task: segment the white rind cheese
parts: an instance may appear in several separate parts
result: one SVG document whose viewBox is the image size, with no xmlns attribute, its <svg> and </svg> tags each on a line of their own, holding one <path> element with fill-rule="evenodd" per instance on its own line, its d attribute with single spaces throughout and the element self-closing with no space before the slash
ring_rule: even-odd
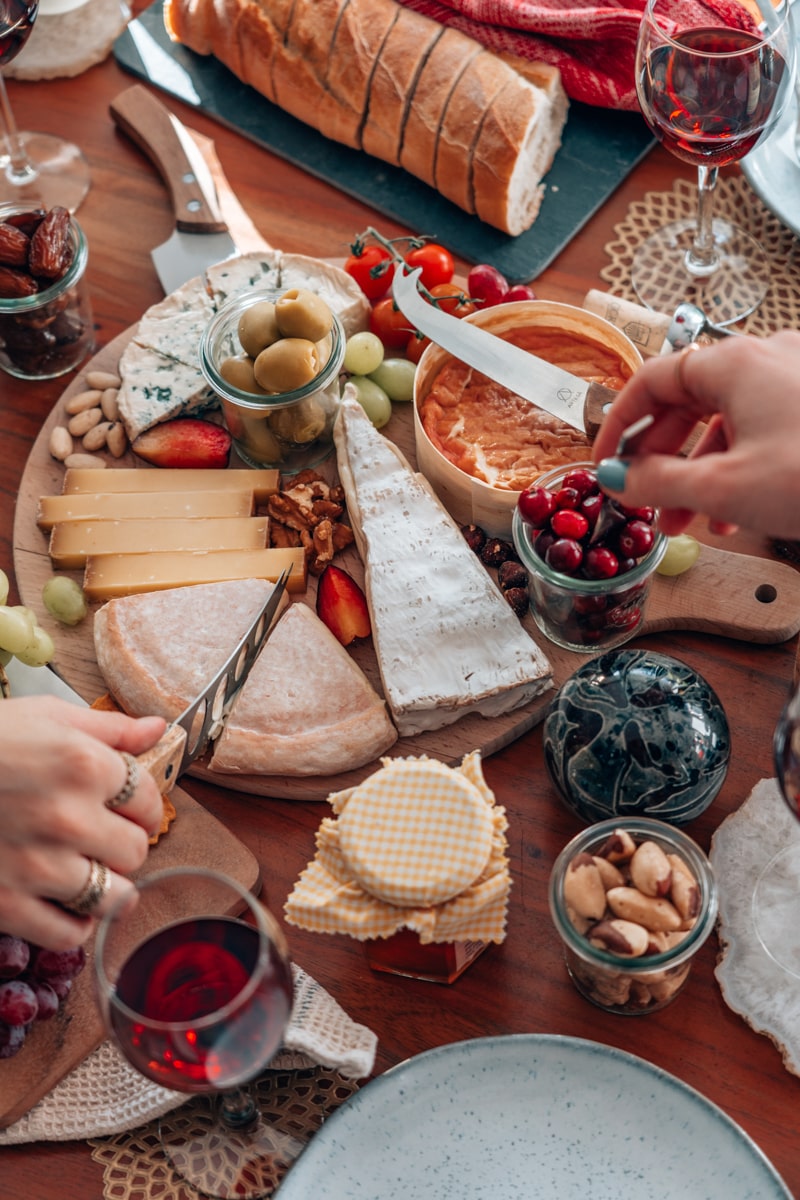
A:
<svg viewBox="0 0 800 1200">
<path fill-rule="evenodd" d="M 120 361 L 119 370 L 122 384 L 119 395 L 120 414 L 130 441 L 154 425 L 181 416 L 198 415 L 219 407 L 218 398 L 206 385 L 199 366 L 199 344 L 203 330 L 220 307 L 245 292 L 284 290 L 291 287 L 304 287 L 319 293 L 341 320 L 347 336 L 368 326 L 370 307 L 359 286 L 343 269 L 310 257 L 265 248 L 215 265 L 146 311 Z"/>
<path fill-rule="evenodd" d="M 471 712 L 493 717 L 522 706 L 552 685 L 550 663 L 528 634 L 424 478 L 413 470 L 397 448 L 375 429 L 347 387 L 334 430 L 339 476 L 346 493 L 348 512 L 365 569 L 365 587 L 371 618 L 373 640 L 386 698 L 401 736 L 439 728 Z"/>
</svg>

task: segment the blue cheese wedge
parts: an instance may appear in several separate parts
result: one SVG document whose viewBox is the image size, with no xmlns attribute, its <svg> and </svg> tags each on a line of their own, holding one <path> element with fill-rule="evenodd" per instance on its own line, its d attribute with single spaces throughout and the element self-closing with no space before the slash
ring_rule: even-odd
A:
<svg viewBox="0 0 800 1200">
<path fill-rule="evenodd" d="M 252 252 L 209 267 L 205 274 L 205 287 L 216 311 L 229 301 L 246 292 L 276 290 L 281 286 L 280 275 L 280 265 L 282 251 L 266 249 L 260 252 Z"/>
<path fill-rule="evenodd" d="M 298 254 L 283 253 L 280 262 L 280 286 L 282 291 L 291 288 L 307 288 L 317 293 L 339 317 L 347 337 L 368 327 L 370 307 L 359 285 L 344 270 L 321 260 Z"/>
<path fill-rule="evenodd" d="M 125 349 L 119 362 L 119 372 L 122 383 L 118 396 L 119 413 L 131 442 L 144 431 L 159 423 L 178 416 L 197 416 L 217 408 L 219 403 L 216 393 L 207 386 L 199 370 L 164 354 L 132 341 Z"/>
<path fill-rule="evenodd" d="M 339 477 L 346 493 L 348 512 L 365 569 L 365 590 L 370 611 L 373 640 L 386 699 L 401 737 L 448 725 L 470 712 L 492 717 L 524 705 L 553 684 L 550 663 L 524 628 L 424 478 L 414 471 L 398 449 L 374 428 L 348 386 L 334 428 Z"/>
</svg>

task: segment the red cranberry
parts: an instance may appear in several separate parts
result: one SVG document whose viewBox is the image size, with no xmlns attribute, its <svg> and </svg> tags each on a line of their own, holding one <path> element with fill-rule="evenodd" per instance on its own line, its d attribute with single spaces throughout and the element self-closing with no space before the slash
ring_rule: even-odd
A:
<svg viewBox="0 0 800 1200">
<path fill-rule="evenodd" d="M 555 510 L 556 506 L 555 495 L 546 488 L 538 487 L 534 485 L 522 491 L 518 499 L 518 508 L 521 516 L 524 521 L 535 528 L 543 528 Z"/>
<path fill-rule="evenodd" d="M 583 498 L 584 497 L 598 490 L 596 475 L 591 471 L 586 468 L 576 468 L 567 472 L 562 481 L 562 486 L 577 490 Z"/>
<path fill-rule="evenodd" d="M 636 519 L 629 522 L 625 528 L 620 532 L 617 539 L 619 548 L 624 557 L 640 558 L 648 552 L 652 547 L 655 537 L 652 527 L 643 520 Z"/>
<path fill-rule="evenodd" d="M 608 606 L 608 597 L 605 595 L 583 594 L 576 594 L 573 602 L 576 613 L 583 615 L 593 614 L 597 613 L 604 612 Z"/>
<path fill-rule="evenodd" d="M 582 498 L 580 493 L 574 488 L 562 487 L 555 495 L 555 507 L 560 510 L 563 509 L 578 509 Z"/>
<path fill-rule="evenodd" d="M 583 559 L 583 550 L 578 542 L 570 538 L 557 538 L 549 547 L 545 557 L 547 564 L 556 571 L 570 575 L 574 575 L 580 567 Z"/>
<path fill-rule="evenodd" d="M 565 509 L 554 512 L 550 522 L 552 531 L 559 537 L 571 538 L 578 541 L 585 537 L 589 529 L 588 519 L 581 513 L 572 509 Z"/>
<path fill-rule="evenodd" d="M 634 569 L 637 565 L 637 561 L 635 558 L 627 557 L 620 557 L 618 561 L 618 569 L 617 574 L 620 575 L 625 574 Z"/>
<path fill-rule="evenodd" d="M 618 572 L 618 558 L 609 548 L 602 546 L 590 547 L 585 556 L 584 563 L 584 572 L 587 578 L 594 579 L 604 579 L 614 577 Z"/>
<path fill-rule="evenodd" d="M 636 508 L 625 506 L 621 506 L 621 510 L 630 520 L 642 520 L 649 524 L 653 524 L 655 517 L 655 512 L 654 508 L 648 506 Z"/>
<path fill-rule="evenodd" d="M 537 536 L 533 542 L 533 547 L 536 553 L 541 559 L 546 560 L 547 554 L 550 547 L 556 540 L 555 535 L 548 529 L 543 531 Z"/>
<path fill-rule="evenodd" d="M 603 503 L 603 497 L 601 493 L 597 492 L 585 496 L 581 502 L 580 511 L 586 518 L 590 529 L 594 528 L 601 508 Z"/>
</svg>

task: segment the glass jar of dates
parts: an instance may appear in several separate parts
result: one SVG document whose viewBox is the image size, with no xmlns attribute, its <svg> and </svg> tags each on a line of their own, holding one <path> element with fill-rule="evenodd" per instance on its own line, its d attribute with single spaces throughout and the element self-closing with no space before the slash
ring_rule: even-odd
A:
<svg viewBox="0 0 800 1200">
<path fill-rule="evenodd" d="M 4 205 L 0 209 L 0 367 L 9 374 L 22 379 L 41 380 L 59 377 L 76 368 L 94 349 L 93 317 L 86 277 L 88 247 L 79 223 L 63 209 L 53 209 L 48 212 Z"/>
<path fill-rule="evenodd" d="M 684 832 L 651 818 L 625 818 L 595 823 L 571 840 L 558 856 L 550 877 L 549 904 L 555 927 L 562 940 L 568 972 L 578 991 L 595 1005 L 615 1014 L 636 1015 L 656 1011 L 674 999 L 685 985 L 693 959 L 714 928 L 718 906 L 717 890 L 711 864 L 697 844 Z"/>
<path fill-rule="evenodd" d="M 641 628 L 651 577 L 667 549 L 668 539 L 656 529 L 653 509 L 627 509 L 600 491 L 592 463 L 578 463 L 557 468 L 543 475 L 520 494 L 512 523 L 513 544 L 527 572 L 531 611 L 537 625 L 552 642 L 566 649 L 583 652 L 609 649 L 628 641 Z"/>
<path fill-rule="evenodd" d="M 274 308 L 289 292 L 248 292 L 223 306 L 205 329 L 200 346 L 200 366 L 206 380 L 220 398 L 224 419 L 241 461 L 255 468 L 273 468 L 289 475 L 316 466 L 333 451 L 333 425 L 340 404 L 339 375 L 344 356 L 346 337 L 338 317 L 326 308 L 317 312 L 307 294 L 299 302 L 311 305 L 307 313 L 301 310 L 296 333 L 286 335 L 275 328 Z M 274 359 L 259 372 L 260 346 Z M 307 328 L 309 336 L 299 336 Z M 329 331 L 321 333 L 326 323 Z"/>
</svg>

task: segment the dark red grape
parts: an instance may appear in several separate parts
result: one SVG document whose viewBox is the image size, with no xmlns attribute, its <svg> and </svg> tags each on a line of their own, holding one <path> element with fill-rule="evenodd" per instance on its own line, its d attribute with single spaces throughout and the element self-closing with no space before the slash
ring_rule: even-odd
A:
<svg viewBox="0 0 800 1200">
<path fill-rule="evenodd" d="M 81 945 L 67 950 L 59 951 L 44 949 L 37 949 L 31 965 L 31 973 L 34 978 L 45 981 L 49 981 L 55 977 L 73 978 L 81 972 L 85 964 L 86 958 L 85 950 Z"/>
<path fill-rule="evenodd" d="M 10 1025 L 0 1022 L 0 1060 L 13 1057 L 23 1047 L 27 1032 L 26 1026 L 18 1025 Z"/>
<path fill-rule="evenodd" d="M 18 1025 L 26 1025 L 35 1020 L 38 1010 L 38 1006 L 35 993 L 29 984 L 19 979 L 11 979 L 0 984 L 0 1020 L 11 1026 Z"/>
<path fill-rule="evenodd" d="M 30 958 L 30 948 L 28 943 L 22 939 L 6 934 L 0 934 L 0 979 L 10 979 L 20 974 L 27 968 Z"/>
<path fill-rule="evenodd" d="M 64 1001 L 70 993 L 75 979 L 58 976 L 54 976 L 47 980 L 48 985 L 52 988 L 60 1001 Z"/>
<path fill-rule="evenodd" d="M 503 302 L 527 301 L 536 300 L 537 296 L 533 288 L 528 285 L 518 284 L 510 287 L 503 298 Z"/>
<path fill-rule="evenodd" d="M 467 280 L 467 289 L 470 297 L 475 300 L 481 301 L 481 307 L 489 307 L 500 303 L 505 297 L 509 289 L 508 281 L 499 270 L 488 264 L 478 264 L 470 270 Z"/>
<path fill-rule="evenodd" d="M 36 1021 L 48 1020 L 55 1016 L 59 1008 L 59 998 L 51 984 L 41 981 L 35 981 L 31 984 L 38 1006 Z"/>
</svg>

